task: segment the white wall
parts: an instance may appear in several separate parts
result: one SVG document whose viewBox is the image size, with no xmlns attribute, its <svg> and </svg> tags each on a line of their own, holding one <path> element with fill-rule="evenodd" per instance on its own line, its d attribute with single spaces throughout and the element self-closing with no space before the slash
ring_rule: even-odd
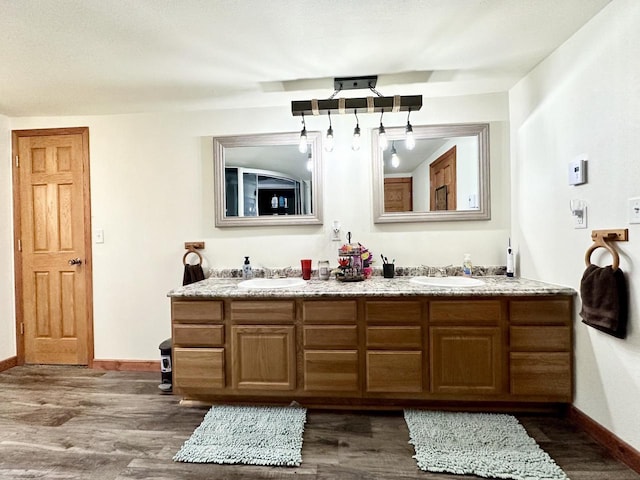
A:
<svg viewBox="0 0 640 480">
<path fill-rule="evenodd" d="M 481 96 L 425 99 L 422 111 L 411 113 L 414 125 L 434 123 L 491 122 L 492 220 L 480 222 L 447 222 L 389 225 L 373 225 L 372 218 L 370 129 L 377 127 L 378 115 L 360 116 L 364 147 L 357 153 L 349 148 L 354 119 L 350 116 L 332 118 L 336 139 L 334 152 L 324 154 L 324 226 L 241 228 L 215 229 L 212 186 L 212 136 L 231 134 L 298 131 L 301 127 L 299 118 L 291 116 L 288 104 L 276 109 L 234 110 L 131 115 L 33 118 L 11 118 L 11 129 L 20 129 L 89 126 L 93 229 L 104 229 L 104 244 L 93 244 L 95 352 L 96 359 L 155 359 L 159 356 L 158 344 L 170 335 L 170 316 L 167 292 L 182 282 L 183 241 L 206 241 L 205 267 L 240 267 L 244 256 L 250 255 L 254 266 L 297 266 L 300 258 L 327 259 L 335 261 L 337 244 L 329 241 L 332 221 L 339 220 L 343 230 L 378 254 L 383 252 L 399 265 L 436 265 L 459 264 L 464 252 L 470 252 L 476 264 L 494 265 L 504 264 L 503 251 L 509 229 L 508 188 L 509 179 L 507 93 Z M 307 119 L 307 130 L 325 130 L 328 125 L 325 117 Z M 406 114 L 385 114 L 385 125 L 404 125 Z M 1 179 L 10 171 L 5 162 Z"/>
<path fill-rule="evenodd" d="M 640 449 L 640 316 L 640 225 L 628 225 L 627 198 L 640 196 L 640 62 L 640 3 L 635 0 L 615 0 L 510 91 L 512 166 L 512 229 L 522 275 L 571 286 L 577 290 L 584 268 L 584 253 L 591 244 L 590 233 L 592 229 L 613 228 L 629 228 L 630 242 L 615 244 L 621 255 L 621 267 L 626 274 L 630 296 L 629 336 L 626 340 L 617 339 L 585 326 L 577 315 L 580 305 L 578 298 L 575 320 L 576 407 L 636 448 Z M 571 188 L 567 183 L 568 162 L 584 152 L 588 157 L 588 184 Z M 585 199 L 588 205 L 588 230 L 575 230 L 568 205 L 572 198 Z M 594 254 L 593 261 L 601 265 L 611 264 L 610 256 Z"/>
<path fill-rule="evenodd" d="M 0 361 L 16 355 L 15 338 L 14 282 L 13 261 L 13 234 L 12 225 L 13 221 L 12 198 L 11 136 L 8 117 L 0 115 L 0 173 L 0 292 Z"/>
</svg>

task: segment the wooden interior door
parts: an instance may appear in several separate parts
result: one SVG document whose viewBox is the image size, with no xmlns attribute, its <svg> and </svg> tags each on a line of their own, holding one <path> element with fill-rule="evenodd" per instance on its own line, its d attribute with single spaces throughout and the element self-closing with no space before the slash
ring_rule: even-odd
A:
<svg viewBox="0 0 640 480">
<path fill-rule="evenodd" d="M 405 177 L 397 178 L 393 177 L 384 179 L 384 212 L 410 212 L 413 210 L 412 187 L 412 177 Z"/>
<path fill-rule="evenodd" d="M 449 150 L 443 154 L 430 165 L 430 210 L 434 211 L 438 209 L 438 203 L 436 200 L 436 190 L 446 185 L 445 191 L 446 193 L 446 210 L 457 210 L 457 188 L 456 165 L 456 145 Z"/>
<path fill-rule="evenodd" d="M 15 232 L 16 238 L 16 283 L 18 334 L 18 363 L 89 365 L 93 356 L 90 220 L 88 155 L 88 128 L 13 131 L 14 167 Z"/>
</svg>

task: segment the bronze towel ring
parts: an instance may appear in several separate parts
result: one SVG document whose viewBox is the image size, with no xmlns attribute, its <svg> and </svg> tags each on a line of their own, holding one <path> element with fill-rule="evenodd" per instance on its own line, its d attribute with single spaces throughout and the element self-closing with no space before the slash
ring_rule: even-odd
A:
<svg viewBox="0 0 640 480">
<path fill-rule="evenodd" d="M 201 265 L 203 260 L 202 256 L 197 250 L 193 249 L 188 249 L 186 253 L 184 254 L 183 259 L 183 264 L 186 265 L 188 265 L 187 264 L 186 260 L 188 255 L 192 253 L 196 255 L 199 259 L 199 263 L 196 265 Z"/>
</svg>

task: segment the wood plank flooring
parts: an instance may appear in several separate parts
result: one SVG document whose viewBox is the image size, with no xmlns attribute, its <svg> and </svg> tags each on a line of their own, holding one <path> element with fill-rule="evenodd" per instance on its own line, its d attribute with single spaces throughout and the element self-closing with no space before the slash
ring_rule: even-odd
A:
<svg viewBox="0 0 640 480">
<path fill-rule="evenodd" d="M 22 366 L 0 373 L 0 480 L 48 479 L 57 480 L 127 480 L 152 479 L 156 480 L 269 479 L 273 480 L 378 479 L 457 480 L 476 477 L 422 472 L 417 468 L 401 412 L 337 412 L 310 410 L 305 429 L 302 464 L 299 468 L 188 464 L 172 462 L 172 457 L 201 421 L 207 408 L 179 406 L 177 397 L 160 393 L 158 387 L 160 374 L 140 372 L 106 372 L 77 367 Z M 519 417 L 526 429 L 573 480 L 640 480 L 639 475 L 613 459 L 596 444 L 566 420 L 554 417 L 529 415 Z"/>
</svg>

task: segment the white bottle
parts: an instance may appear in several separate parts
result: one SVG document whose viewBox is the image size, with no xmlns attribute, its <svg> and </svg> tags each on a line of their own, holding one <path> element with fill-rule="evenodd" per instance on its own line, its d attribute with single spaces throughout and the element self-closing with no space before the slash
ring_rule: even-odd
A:
<svg viewBox="0 0 640 480">
<path fill-rule="evenodd" d="M 515 269 L 514 256 L 513 251 L 511 247 L 510 239 L 509 237 L 509 242 L 507 251 L 506 266 L 506 276 L 509 277 L 514 277 L 515 275 Z"/>
<path fill-rule="evenodd" d="M 466 276 L 470 277 L 472 274 L 472 268 L 471 255 L 467 253 L 465 255 L 464 253 L 463 266 L 463 275 Z"/>
<path fill-rule="evenodd" d="M 243 270 L 243 279 L 250 279 L 253 277 L 252 268 L 249 260 L 249 256 L 245 256 L 245 260 L 244 262 L 242 272 Z"/>
</svg>

